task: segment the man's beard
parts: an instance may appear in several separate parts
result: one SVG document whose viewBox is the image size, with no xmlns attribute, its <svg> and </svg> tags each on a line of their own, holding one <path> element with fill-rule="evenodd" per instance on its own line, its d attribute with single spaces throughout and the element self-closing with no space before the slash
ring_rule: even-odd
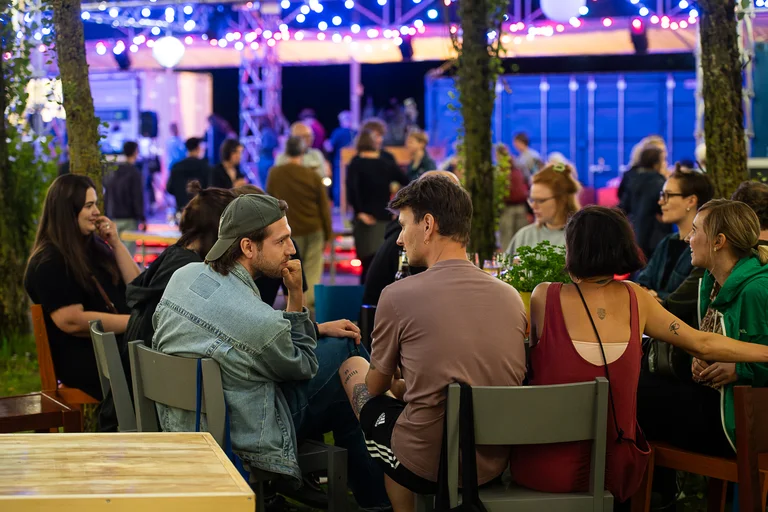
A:
<svg viewBox="0 0 768 512">
<path fill-rule="evenodd" d="M 254 279 L 261 277 L 273 278 L 274 279 L 282 278 L 282 267 L 281 269 L 282 262 L 275 265 L 272 265 L 268 262 L 259 254 L 256 259 L 252 264 L 250 272 Z"/>
</svg>

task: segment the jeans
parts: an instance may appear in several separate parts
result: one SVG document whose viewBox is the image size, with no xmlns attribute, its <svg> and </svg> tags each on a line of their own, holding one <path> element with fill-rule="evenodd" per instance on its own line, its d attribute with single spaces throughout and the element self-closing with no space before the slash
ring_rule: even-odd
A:
<svg viewBox="0 0 768 512">
<path fill-rule="evenodd" d="M 354 341 L 349 339 L 323 338 L 318 341 L 316 353 L 320 367 L 315 377 L 307 381 L 285 382 L 280 385 L 290 408 L 298 439 L 313 437 L 331 431 L 334 437 L 335 445 L 348 451 L 348 483 L 359 506 L 366 509 L 386 508 L 390 506 L 384 486 L 384 473 L 368 454 L 362 430 L 350 404 L 338 373 L 341 364 L 351 356 L 361 356 L 369 360 L 368 352 L 361 346 L 355 346 Z"/>
</svg>

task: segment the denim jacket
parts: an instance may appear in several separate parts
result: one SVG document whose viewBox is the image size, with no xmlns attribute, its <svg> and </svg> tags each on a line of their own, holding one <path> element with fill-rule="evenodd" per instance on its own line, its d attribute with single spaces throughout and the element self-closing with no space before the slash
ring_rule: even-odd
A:
<svg viewBox="0 0 768 512">
<path fill-rule="evenodd" d="M 679 239 L 679 233 L 672 233 L 661 240 L 645 268 L 641 272 L 636 279 L 637 283 L 655 291 L 663 301 L 680 286 L 692 272 L 693 268 L 691 262 L 691 252 L 690 247 L 686 247 L 679 256 L 668 278 L 667 282 L 662 282 L 663 274 L 669 258 L 668 253 L 669 241 Z"/>
<path fill-rule="evenodd" d="M 297 440 L 290 409 L 278 383 L 311 379 L 318 370 L 316 333 L 307 310 L 292 313 L 277 311 L 263 302 L 250 274 L 239 264 L 225 277 L 203 263 L 192 263 L 176 271 L 168 284 L 153 317 L 154 329 L 153 348 L 164 353 L 183 356 L 212 358 L 220 364 L 224 394 L 230 417 L 232 443 L 235 452 L 251 467 L 290 476 L 300 481 L 301 475 L 297 461 Z M 195 413 L 157 404 L 162 430 L 167 431 L 195 431 Z"/>
</svg>

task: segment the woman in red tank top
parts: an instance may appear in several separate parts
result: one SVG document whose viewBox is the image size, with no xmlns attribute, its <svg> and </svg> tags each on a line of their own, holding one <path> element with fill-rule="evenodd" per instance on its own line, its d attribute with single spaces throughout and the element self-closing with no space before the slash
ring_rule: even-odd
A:
<svg viewBox="0 0 768 512">
<path fill-rule="evenodd" d="M 611 397 L 609 405 L 606 459 L 606 488 L 620 501 L 626 500 L 637 490 L 646 467 L 649 450 L 636 421 L 636 397 L 641 361 L 641 333 L 666 341 L 691 353 L 706 352 L 708 360 L 719 360 L 712 354 L 727 354 L 731 360 L 762 360 L 768 352 L 768 347 L 738 342 L 721 336 L 694 330 L 664 309 L 655 298 L 635 284 L 615 281 L 612 276 L 638 271 L 644 264 L 644 259 L 635 242 L 631 226 L 621 210 L 590 206 L 575 214 L 566 225 L 566 268 L 575 284 L 543 283 L 534 290 L 531 300 L 531 343 L 529 381 L 530 385 L 549 385 L 591 381 L 598 377 L 608 377 Z M 513 449 L 510 464 L 513 479 L 520 485 L 545 492 L 580 492 L 588 490 L 591 453 L 591 442 L 576 442 L 545 445 L 518 446 Z"/>
</svg>

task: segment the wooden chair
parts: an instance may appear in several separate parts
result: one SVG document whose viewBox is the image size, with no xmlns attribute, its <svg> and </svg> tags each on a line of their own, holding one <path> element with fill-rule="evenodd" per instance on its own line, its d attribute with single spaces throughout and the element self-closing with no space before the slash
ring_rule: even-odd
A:
<svg viewBox="0 0 768 512">
<path fill-rule="evenodd" d="M 71 388 L 59 383 L 56 377 L 52 359 L 43 310 L 39 304 L 34 304 L 30 307 L 32 319 L 42 391 L 46 392 L 80 411 L 80 428 L 82 432 L 82 404 L 98 404 L 99 400 L 76 388 Z"/>
<path fill-rule="evenodd" d="M 664 443 L 650 443 L 652 448 L 651 458 L 641 487 L 632 499 L 631 512 L 648 512 L 650 508 L 651 494 L 654 470 L 656 466 L 702 475 L 708 477 L 708 500 L 707 511 L 712 512 L 722 512 L 725 508 L 728 481 L 739 484 L 739 500 L 741 512 L 765 512 L 768 489 L 768 388 L 755 388 L 738 385 L 735 389 L 735 407 L 737 439 L 737 456 L 733 458 L 716 457 L 682 450 Z"/>
<path fill-rule="evenodd" d="M 115 335 L 113 332 L 104 333 L 101 320 L 94 320 L 89 323 L 91 338 L 93 344 L 102 392 L 104 397 L 111 391 L 118 422 L 118 431 L 123 432 L 136 432 L 136 420 L 133 403 L 130 394 Z"/>
<path fill-rule="evenodd" d="M 545 386 L 489 387 L 473 387 L 475 442 L 479 445 L 511 445 L 544 444 L 588 440 L 592 440 L 590 491 L 578 493 L 545 493 L 513 485 L 480 489 L 480 499 L 488 512 L 580 512 L 611 512 L 613 508 L 613 495 L 604 488 L 608 403 L 608 381 L 601 377 L 592 382 Z M 459 502 L 459 427 L 460 385 L 449 385 L 446 407 L 447 422 L 448 480 L 450 507 L 455 508 Z M 418 512 L 433 510 L 433 497 L 416 496 L 416 508 Z"/>
<path fill-rule="evenodd" d="M 193 412 L 197 410 L 197 359 L 164 354 L 144 346 L 142 341 L 133 341 L 128 344 L 133 385 L 137 427 L 139 432 L 160 432 L 155 407 L 157 403 Z M 333 512 L 345 512 L 347 507 L 347 450 L 311 441 L 299 445 L 298 461 L 303 474 L 327 469 L 328 479 L 328 511 Z M 225 417 L 226 407 L 219 364 L 211 358 L 202 358 L 202 396 L 201 411 L 205 416 L 208 431 L 220 446 L 224 447 L 226 431 Z M 265 512 L 264 485 L 275 477 L 273 473 L 257 470 L 251 472 L 251 483 L 255 486 L 257 502 L 256 512 Z"/>
</svg>

